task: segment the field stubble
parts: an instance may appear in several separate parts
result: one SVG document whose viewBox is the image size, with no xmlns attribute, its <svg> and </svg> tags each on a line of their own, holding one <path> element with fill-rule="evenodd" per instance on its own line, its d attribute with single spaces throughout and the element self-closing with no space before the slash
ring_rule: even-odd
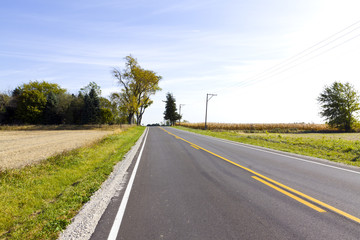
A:
<svg viewBox="0 0 360 240">
<path fill-rule="evenodd" d="M 36 130 L 26 131 L 22 130 L 10 131 L 6 130 L 0 131 L 0 171 L 7 169 L 18 168 L 37 163 L 51 156 L 90 144 L 110 134 L 121 131 L 119 129 L 105 130 Z"/>
</svg>

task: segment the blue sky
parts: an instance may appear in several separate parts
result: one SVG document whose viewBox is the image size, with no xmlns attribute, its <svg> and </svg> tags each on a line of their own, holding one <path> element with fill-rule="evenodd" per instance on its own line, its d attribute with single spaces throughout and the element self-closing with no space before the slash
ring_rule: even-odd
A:
<svg viewBox="0 0 360 240">
<path fill-rule="evenodd" d="M 16 0 L 3 0 L 0 10 L 0 91 L 7 91 L 31 80 L 42 80 L 57 83 L 73 94 L 93 80 L 100 85 L 104 96 L 119 90 L 119 86 L 111 74 L 112 67 L 124 68 L 124 56 L 132 54 L 143 68 L 154 70 L 163 77 L 160 85 L 163 90 L 154 96 L 154 103 L 145 113 L 143 119 L 144 124 L 163 121 L 164 101 L 167 92 L 172 92 L 179 104 L 186 104 L 182 108 L 183 118 L 191 122 L 204 122 L 206 92 L 219 94 L 209 102 L 208 122 L 255 123 L 323 122 L 318 113 L 319 109 L 316 99 L 324 87 L 335 81 L 351 82 L 360 92 L 360 43 L 359 2 L 355 0 L 328 1 L 322 0 L 254 0 L 250 1 L 232 0 L 161 1 L 83 0 L 74 1 Z M 328 40 L 301 54 L 298 54 L 324 39 Z M 355 23 L 343 32 L 338 32 Z"/>
</svg>

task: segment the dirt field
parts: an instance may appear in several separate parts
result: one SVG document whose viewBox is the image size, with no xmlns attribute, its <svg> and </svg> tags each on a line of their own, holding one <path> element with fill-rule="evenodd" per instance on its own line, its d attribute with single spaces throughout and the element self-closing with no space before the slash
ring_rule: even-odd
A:
<svg viewBox="0 0 360 240">
<path fill-rule="evenodd" d="M 83 146 L 114 132 L 115 131 L 84 130 L 54 130 L 52 131 L 0 131 L 0 170 L 12 168 L 17 168 L 36 163 L 55 154 Z"/>
</svg>

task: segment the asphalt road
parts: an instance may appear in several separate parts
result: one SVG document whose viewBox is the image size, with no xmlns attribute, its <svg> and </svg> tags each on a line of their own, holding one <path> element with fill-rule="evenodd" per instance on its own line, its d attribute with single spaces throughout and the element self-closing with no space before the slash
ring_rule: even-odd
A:
<svg viewBox="0 0 360 240">
<path fill-rule="evenodd" d="M 170 128 L 151 127 L 148 132 L 138 168 L 134 162 L 129 172 L 137 168 L 137 170 L 128 201 L 119 228 L 114 226 L 116 239 L 240 239 L 360 239 L 360 169 L 346 167 L 324 161 L 308 159 L 278 152 L 194 134 Z M 98 225 L 91 239 L 107 239 L 125 194 L 124 191 L 113 199 Z"/>
</svg>

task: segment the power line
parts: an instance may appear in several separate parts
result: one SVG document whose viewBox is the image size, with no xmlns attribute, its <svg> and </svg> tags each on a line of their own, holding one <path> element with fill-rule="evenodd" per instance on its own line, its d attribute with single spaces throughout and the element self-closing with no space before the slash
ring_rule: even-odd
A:
<svg viewBox="0 0 360 240">
<path fill-rule="evenodd" d="M 360 23 L 360 20 L 337 32 L 306 49 L 276 65 L 252 77 L 246 79 L 246 80 L 221 89 L 218 91 L 222 91 L 229 88 L 239 86 L 248 86 L 258 82 L 264 81 L 265 79 L 269 79 L 298 66 L 330 51 L 360 36 L 359 34 L 336 45 L 316 55 L 306 59 L 303 61 L 299 62 L 299 60 L 303 59 L 313 54 L 345 37 L 349 35 L 359 29 L 360 29 L 360 26 L 355 26 Z M 346 32 L 343 34 L 340 33 Z M 337 35 L 341 34 L 340 36 Z"/>
<path fill-rule="evenodd" d="M 350 41 L 356 38 L 360 37 L 360 34 L 357 35 L 351 38 L 346 40 L 341 43 L 330 48 L 312 57 L 294 65 L 282 70 L 282 71 L 279 72 L 267 77 L 267 78 L 271 78 L 276 76 L 280 74 L 296 67 L 299 65 L 303 64 L 324 54 L 340 46 L 345 44 Z M 251 83 L 256 83 L 262 81 L 260 80 L 256 80 L 258 81 L 254 81 Z M 249 84 L 247 85 L 241 85 L 244 86 L 249 86 Z"/>
</svg>

